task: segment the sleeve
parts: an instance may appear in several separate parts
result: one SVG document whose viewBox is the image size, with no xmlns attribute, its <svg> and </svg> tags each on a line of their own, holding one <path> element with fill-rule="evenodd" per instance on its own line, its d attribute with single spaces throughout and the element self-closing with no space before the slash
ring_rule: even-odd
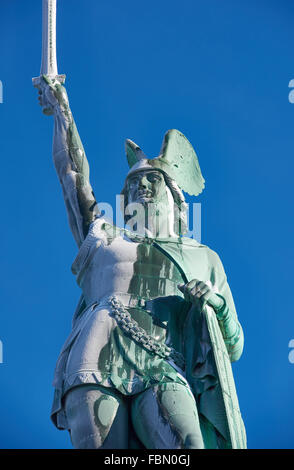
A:
<svg viewBox="0 0 294 470">
<path fill-rule="evenodd" d="M 214 252 L 212 252 L 213 258 L 211 273 L 211 280 L 214 292 L 225 301 L 224 302 L 222 307 L 216 311 L 217 318 L 231 362 L 237 361 L 240 357 L 243 351 L 244 343 L 244 337 L 242 328 L 237 316 L 236 310 L 233 298 L 222 263 L 218 255 Z"/>
</svg>

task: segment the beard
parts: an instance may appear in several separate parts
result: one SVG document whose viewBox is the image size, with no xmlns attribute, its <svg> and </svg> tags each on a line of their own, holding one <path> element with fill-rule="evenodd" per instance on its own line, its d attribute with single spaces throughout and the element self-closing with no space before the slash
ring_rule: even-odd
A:
<svg viewBox="0 0 294 470">
<path fill-rule="evenodd" d="M 131 230 L 139 234 L 148 233 L 150 237 L 155 237 L 160 233 L 168 234 L 173 232 L 174 210 L 174 204 L 170 205 L 166 198 L 163 198 L 154 202 L 154 199 L 141 194 L 136 200 L 130 203 L 126 208 L 125 214 L 127 214 L 127 217 L 125 216 L 126 223 L 131 227 Z"/>
</svg>

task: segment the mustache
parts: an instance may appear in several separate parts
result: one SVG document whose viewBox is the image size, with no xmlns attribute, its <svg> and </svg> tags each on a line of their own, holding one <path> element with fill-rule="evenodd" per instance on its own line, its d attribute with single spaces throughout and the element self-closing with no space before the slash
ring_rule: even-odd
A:
<svg viewBox="0 0 294 470">
<path fill-rule="evenodd" d="M 152 192 L 148 190 L 137 190 L 136 193 L 137 196 L 152 196 Z"/>
</svg>

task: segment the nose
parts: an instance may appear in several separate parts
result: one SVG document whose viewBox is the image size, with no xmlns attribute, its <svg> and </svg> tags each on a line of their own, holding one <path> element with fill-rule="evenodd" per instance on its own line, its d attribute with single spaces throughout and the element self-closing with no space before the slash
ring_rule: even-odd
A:
<svg viewBox="0 0 294 470">
<path fill-rule="evenodd" d="M 143 188 L 147 188 L 148 186 L 148 181 L 145 175 L 143 175 L 140 179 L 138 185 L 138 187 Z"/>
</svg>

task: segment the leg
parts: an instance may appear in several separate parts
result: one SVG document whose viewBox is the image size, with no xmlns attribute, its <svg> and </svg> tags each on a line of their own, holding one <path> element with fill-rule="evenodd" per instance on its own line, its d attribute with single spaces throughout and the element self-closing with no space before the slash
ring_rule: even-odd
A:
<svg viewBox="0 0 294 470">
<path fill-rule="evenodd" d="M 200 449 L 204 447 L 195 400 L 190 390 L 183 385 L 174 383 L 167 383 L 150 388 L 134 397 L 132 401 L 132 417 L 133 425 L 138 436 L 147 449 Z"/>
<path fill-rule="evenodd" d="M 74 388 L 67 393 L 65 399 L 65 410 L 69 426 L 72 444 L 77 449 L 128 449 L 128 414 L 127 405 L 119 395 L 118 393 L 105 387 L 90 384 L 88 385 L 82 385 Z"/>
</svg>

